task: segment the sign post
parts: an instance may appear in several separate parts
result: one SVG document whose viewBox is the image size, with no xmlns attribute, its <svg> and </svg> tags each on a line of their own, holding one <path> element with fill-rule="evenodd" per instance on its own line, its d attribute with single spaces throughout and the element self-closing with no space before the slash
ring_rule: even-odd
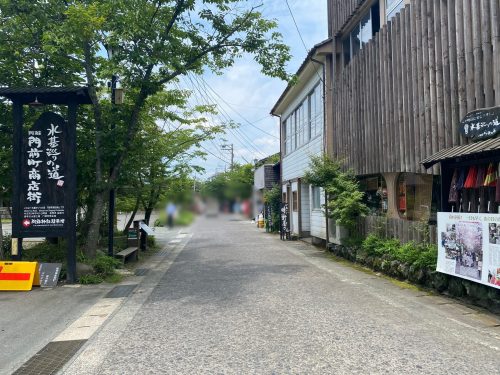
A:
<svg viewBox="0 0 500 375">
<path fill-rule="evenodd" d="M 76 281 L 76 156 L 76 129 L 77 109 L 79 104 L 92 104 L 87 88 L 57 88 L 0 88 L 0 95 L 12 100 L 14 121 L 13 138 L 13 197 L 12 202 L 13 212 L 12 232 L 14 237 L 18 239 L 17 246 L 18 253 L 15 259 L 22 260 L 22 239 L 33 237 L 66 237 L 68 246 L 67 257 L 67 277 L 69 282 Z M 44 111 L 26 132 L 23 128 L 23 105 L 41 106 L 46 105 L 67 105 L 67 120 L 61 114 L 50 111 Z"/>
</svg>

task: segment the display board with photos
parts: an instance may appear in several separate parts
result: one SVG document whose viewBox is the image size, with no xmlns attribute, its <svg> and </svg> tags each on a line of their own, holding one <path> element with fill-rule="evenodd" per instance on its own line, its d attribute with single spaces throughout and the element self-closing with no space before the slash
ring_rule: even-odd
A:
<svg viewBox="0 0 500 375">
<path fill-rule="evenodd" d="M 437 271 L 500 289 L 500 214 L 445 212 L 438 212 L 438 256 Z"/>
</svg>

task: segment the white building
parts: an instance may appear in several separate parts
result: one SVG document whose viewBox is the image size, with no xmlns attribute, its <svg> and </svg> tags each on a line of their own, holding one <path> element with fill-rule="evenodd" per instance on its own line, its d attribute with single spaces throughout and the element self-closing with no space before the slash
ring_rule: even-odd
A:
<svg viewBox="0 0 500 375">
<path fill-rule="evenodd" d="M 315 240 L 326 240 L 326 220 L 323 207 L 325 201 L 322 189 L 310 185 L 302 181 L 312 156 L 322 155 L 325 151 L 325 116 L 324 105 L 325 59 L 331 52 L 331 41 L 326 41 L 315 46 L 297 72 L 297 82 L 287 87 L 271 111 L 273 115 L 280 117 L 281 159 L 281 178 L 283 197 L 283 201 L 289 203 L 290 217 L 290 230 L 292 237 L 302 238 L 311 237 Z"/>
</svg>

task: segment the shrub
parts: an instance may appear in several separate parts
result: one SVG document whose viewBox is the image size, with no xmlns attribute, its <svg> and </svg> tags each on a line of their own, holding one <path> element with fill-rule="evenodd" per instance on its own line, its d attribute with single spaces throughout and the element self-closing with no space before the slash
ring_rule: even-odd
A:
<svg viewBox="0 0 500 375">
<path fill-rule="evenodd" d="M 30 261 L 34 261 L 52 263 L 65 263 L 66 257 L 67 248 L 64 241 L 60 240 L 58 244 L 53 244 L 46 241 L 40 243 L 28 248 L 24 249 L 22 255 L 23 260 Z"/>
<path fill-rule="evenodd" d="M 402 244 L 396 239 L 387 239 L 381 238 L 374 234 L 371 234 L 366 237 L 362 244 L 362 248 L 366 255 L 382 258 L 388 260 L 396 260 L 400 262 L 420 269 L 427 268 L 431 269 L 436 267 L 437 260 L 437 245 L 427 243 L 417 244 L 413 242 Z"/>
<path fill-rule="evenodd" d="M 115 273 L 115 269 L 121 267 L 121 262 L 114 258 L 104 255 L 102 255 L 97 257 L 92 263 L 92 265 L 97 275 L 104 277 L 110 276 Z"/>
<path fill-rule="evenodd" d="M 155 249 L 157 246 L 156 240 L 154 236 L 150 235 L 148 235 L 147 238 L 147 247 L 153 249 Z"/>
<path fill-rule="evenodd" d="M 98 284 L 102 282 L 103 282 L 103 278 L 99 275 L 92 274 L 88 274 L 86 275 L 82 275 L 79 279 L 80 284 L 86 285 L 93 284 Z"/>
</svg>

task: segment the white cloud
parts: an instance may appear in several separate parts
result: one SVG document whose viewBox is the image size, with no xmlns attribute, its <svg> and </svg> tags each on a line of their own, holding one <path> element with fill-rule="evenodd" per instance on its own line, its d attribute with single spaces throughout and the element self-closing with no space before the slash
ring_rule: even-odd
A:
<svg viewBox="0 0 500 375">
<path fill-rule="evenodd" d="M 279 133 L 278 120 L 268 114 L 286 86 L 286 83 L 278 79 L 267 77 L 260 73 L 260 66 L 248 55 L 239 60 L 221 76 L 214 75 L 209 73 L 205 74 L 204 79 L 223 99 L 218 98 L 212 95 L 224 112 L 220 117 L 229 117 L 241 125 L 238 131 L 233 131 L 224 136 L 228 142 L 234 144 L 236 161 L 243 162 L 243 157 L 250 162 L 279 151 Z M 288 0 L 290 6 L 297 22 L 298 27 L 308 49 L 327 38 L 327 0 Z M 307 53 L 298 33 L 286 4 L 284 0 L 264 0 L 263 13 L 268 18 L 276 18 L 279 24 L 279 30 L 283 35 L 284 40 L 291 48 L 292 59 L 288 65 L 289 72 L 294 73 L 299 67 Z M 222 161 L 210 155 L 204 164 L 207 169 L 206 176 L 211 175 Z M 274 138 L 254 128 L 243 120 L 240 115 L 260 128 L 276 137 Z M 205 146 L 218 155 L 218 151 L 212 142 Z M 221 142 L 215 141 L 215 145 Z"/>
</svg>

